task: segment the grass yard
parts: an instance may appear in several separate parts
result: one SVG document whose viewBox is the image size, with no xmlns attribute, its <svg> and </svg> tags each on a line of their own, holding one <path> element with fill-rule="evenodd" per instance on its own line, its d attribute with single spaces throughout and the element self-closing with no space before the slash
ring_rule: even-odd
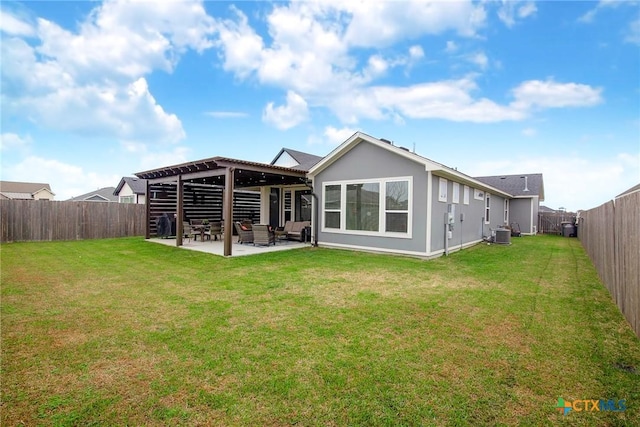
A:
<svg viewBox="0 0 640 427">
<path fill-rule="evenodd" d="M 320 425 L 324 426 L 363 425 L 630 425 L 640 420 L 640 343 L 613 303 L 577 239 L 552 236 L 514 238 L 512 246 L 482 245 L 432 261 L 314 248 L 227 259 L 132 239 L 8 244 L 1 247 L 1 343 L 2 425 Z M 560 397 L 565 400 L 626 399 L 626 412 L 571 412 L 564 417 L 555 407 Z"/>
</svg>

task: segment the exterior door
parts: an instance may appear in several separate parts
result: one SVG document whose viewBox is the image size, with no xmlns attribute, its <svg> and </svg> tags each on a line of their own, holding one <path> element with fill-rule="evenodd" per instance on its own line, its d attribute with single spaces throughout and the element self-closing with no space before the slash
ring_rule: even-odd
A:
<svg viewBox="0 0 640 427">
<path fill-rule="evenodd" d="M 271 188 L 270 194 L 269 225 L 275 227 L 279 226 L 280 212 L 280 188 Z"/>
</svg>

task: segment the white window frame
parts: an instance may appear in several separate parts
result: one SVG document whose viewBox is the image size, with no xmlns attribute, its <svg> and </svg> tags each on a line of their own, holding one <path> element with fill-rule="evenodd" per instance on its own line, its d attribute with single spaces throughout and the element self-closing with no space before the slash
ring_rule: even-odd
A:
<svg viewBox="0 0 640 427">
<path fill-rule="evenodd" d="M 470 197 L 469 188 L 470 190 L 469 186 L 465 185 L 464 184 L 463 191 L 463 201 L 464 205 L 469 205 L 469 195 Z"/>
<path fill-rule="evenodd" d="M 459 203 L 460 190 L 460 186 L 458 182 L 452 182 L 452 203 L 457 204 Z"/>
<path fill-rule="evenodd" d="M 485 195 L 485 219 L 484 223 L 486 224 L 490 224 L 490 193 L 486 192 Z"/>
<path fill-rule="evenodd" d="M 322 198 L 323 196 L 322 211 L 322 225 L 323 231 L 334 231 L 339 230 L 344 228 L 344 216 L 343 212 L 344 200 L 345 194 L 341 185 L 340 190 L 340 207 L 337 209 L 326 209 L 326 199 L 325 201 L 326 193 L 326 186 L 336 186 L 341 184 L 335 183 L 324 183 L 323 185 Z M 325 212 L 336 212 L 340 214 L 340 224 L 338 229 L 325 226 L 326 217 Z"/>
<path fill-rule="evenodd" d="M 444 178 L 438 176 L 439 180 L 439 184 L 438 201 L 441 202 L 447 202 L 448 194 L 448 180 Z"/>
<path fill-rule="evenodd" d="M 478 189 L 473 189 L 474 193 L 474 199 L 477 200 L 485 200 L 485 195 L 483 191 Z"/>
<path fill-rule="evenodd" d="M 395 234 L 401 232 L 391 232 L 386 230 L 386 216 L 388 213 L 393 214 L 407 214 L 407 232 L 409 232 L 409 224 L 410 226 L 409 218 L 411 210 L 409 201 L 411 198 L 411 186 L 409 182 L 405 179 L 387 179 L 384 183 L 384 197 L 381 197 L 381 202 L 385 205 L 381 208 L 385 217 L 381 222 L 384 226 L 384 233 L 391 233 Z M 407 182 L 408 199 L 407 208 L 406 210 L 395 210 L 386 208 L 386 203 L 387 199 L 386 196 L 387 184 L 393 182 Z"/>
<path fill-rule="evenodd" d="M 504 223 L 507 224 L 509 223 L 509 199 L 505 199 L 504 202 Z"/>
<path fill-rule="evenodd" d="M 387 237 L 412 239 L 413 209 L 413 176 L 401 176 L 399 177 L 388 177 L 372 179 L 347 180 L 337 181 L 329 181 L 322 183 L 322 192 L 323 202 L 321 206 L 321 231 L 327 233 Z M 350 230 L 346 229 L 347 190 L 347 186 L 353 184 L 368 184 L 370 183 L 378 183 L 380 190 L 379 195 L 380 199 L 379 204 L 379 224 L 378 231 Z M 408 181 L 408 193 L 407 232 L 386 232 L 386 186 L 387 182 L 397 182 L 400 181 Z M 331 209 L 325 210 L 325 202 L 326 186 L 340 185 L 340 210 Z M 340 212 L 340 228 L 327 228 L 325 222 L 325 212 Z M 390 210 L 391 213 L 404 213 L 405 211 Z"/>
<path fill-rule="evenodd" d="M 119 203 L 124 203 L 135 204 L 136 202 L 135 195 L 127 195 L 125 196 L 119 196 Z"/>
</svg>

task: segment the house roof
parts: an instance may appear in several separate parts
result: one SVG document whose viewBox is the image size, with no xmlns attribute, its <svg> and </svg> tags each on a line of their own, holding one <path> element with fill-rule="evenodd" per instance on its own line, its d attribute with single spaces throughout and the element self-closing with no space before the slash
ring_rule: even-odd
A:
<svg viewBox="0 0 640 427">
<path fill-rule="evenodd" d="M 633 193 L 640 191 L 640 184 L 634 186 L 620 194 L 615 197 L 616 199 L 630 194 Z"/>
<path fill-rule="evenodd" d="M 422 165 L 424 165 L 426 170 L 444 178 L 452 179 L 475 188 L 480 189 L 511 198 L 512 195 L 498 188 L 491 186 L 456 170 L 410 151 L 406 148 L 393 145 L 390 141 L 376 138 L 361 132 L 357 132 L 312 167 L 309 171 L 309 176 L 313 177 L 329 166 L 335 161 L 362 141 L 365 141 Z"/>
<path fill-rule="evenodd" d="M 11 181 L 0 181 L 0 192 L 5 198 L 14 199 L 34 199 L 33 195 L 41 190 L 45 190 L 54 195 L 48 183 L 13 182 Z"/>
<path fill-rule="evenodd" d="M 556 210 L 543 205 L 540 205 L 539 208 L 539 212 L 544 213 L 551 213 L 556 212 Z"/>
<path fill-rule="evenodd" d="M 510 194 L 517 197 L 539 196 L 540 200 L 544 201 L 544 190 L 543 177 L 541 173 L 536 173 L 532 174 L 503 175 L 491 176 L 476 177 L 476 179 Z"/>
<path fill-rule="evenodd" d="M 296 166 L 292 166 L 293 169 L 307 171 L 313 166 L 320 161 L 323 157 L 312 154 L 291 149 L 287 148 L 282 148 L 278 154 L 273 159 L 270 164 L 274 165 L 283 154 L 286 153 L 298 163 Z"/>
<path fill-rule="evenodd" d="M 76 197 L 74 197 L 67 200 L 72 201 L 86 201 L 109 202 L 118 202 L 118 197 L 113 194 L 115 187 L 105 187 Z"/>
<path fill-rule="evenodd" d="M 123 187 L 126 183 L 130 187 L 134 194 L 143 195 L 146 193 L 146 180 L 141 178 L 133 177 L 122 177 L 118 185 L 115 189 L 113 193 L 116 196 L 118 196 Z"/>
</svg>

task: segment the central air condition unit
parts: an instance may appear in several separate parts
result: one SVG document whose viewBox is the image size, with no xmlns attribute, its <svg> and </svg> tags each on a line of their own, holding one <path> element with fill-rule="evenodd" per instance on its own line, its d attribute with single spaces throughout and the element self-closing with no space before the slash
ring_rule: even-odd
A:
<svg viewBox="0 0 640 427">
<path fill-rule="evenodd" d="M 495 243 L 498 244 L 510 244 L 511 231 L 508 229 L 496 229 L 495 232 Z"/>
</svg>

